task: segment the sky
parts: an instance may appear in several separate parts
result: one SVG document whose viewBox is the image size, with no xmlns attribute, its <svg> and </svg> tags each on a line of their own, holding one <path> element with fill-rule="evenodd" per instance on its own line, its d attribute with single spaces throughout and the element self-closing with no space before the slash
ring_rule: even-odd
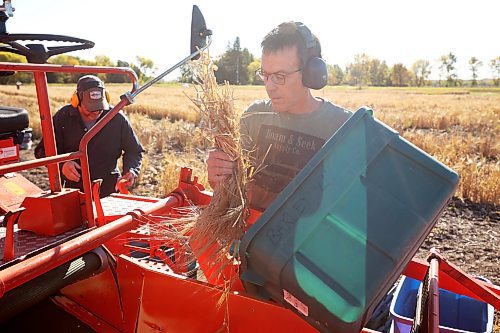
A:
<svg viewBox="0 0 500 333">
<path fill-rule="evenodd" d="M 67 35 L 87 39 L 96 43 L 93 49 L 68 53 L 86 59 L 94 59 L 95 55 L 105 55 L 116 61 L 137 62 L 135 57 L 140 56 L 154 60 L 158 75 L 189 55 L 189 45 L 192 5 L 196 4 L 201 9 L 209 29 L 213 30 L 213 39 L 210 49 L 211 56 L 221 55 L 239 36 L 242 48 L 248 48 L 253 55 L 259 58 L 261 54 L 260 43 L 263 37 L 279 23 L 290 20 L 304 22 L 321 41 L 324 59 L 330 64 L 339 64 L 342 68 L 352 62 L 356 54 L 365 53 L 371 57 L 386 61 L 389 66 L 402 63 L 409 68 L 418 59 L 428 60 L 432 66 L 432 78 L 438 78 L 438 57 L 452 52 L 457 58 L 457 73 L 460 79 L 470 79 L 469 60 L 473 55 L 484 63 L 479 72 L 479 78 L 491 77 L 490 60 L 500 55 L 500 0 L 494 0 L 356 0 L 312 0 L 304 1 L 256 0 L 252 1 L 200 0 L 196 2 L 180 0 L 111 0 L 89 1 L 61 0 L 12 0 L 12 5 L 15 9 L 14 16 L 7 21 L 7 32 L 12 33 L 37 33 Z M 178 71 L 166 77 L 167 81 L 176 79 Z"/>
</svg>

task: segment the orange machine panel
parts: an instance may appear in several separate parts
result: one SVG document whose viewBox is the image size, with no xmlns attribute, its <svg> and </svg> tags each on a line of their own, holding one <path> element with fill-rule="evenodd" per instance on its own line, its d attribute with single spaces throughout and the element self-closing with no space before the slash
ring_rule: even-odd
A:
<svg viewBox="0 0 500 333">
<path fill-rule="evenodd" d="M 21 205 L 26 208 L 21 216 L 18 223 L 20 229 L 32 231 L 40 235 L 54 236 L 82 225 L 83 221 L 80 205 L 80 197 L 78 189 L 64 189 L 60 192 L 44 194 L 37 197 L 26 197 Z"/>
<path fill-rule="evenodd" d="M 9 173 L 0 177 L 0 214 L 9 211 L 19 208 L 23 200 L 28 196 L 35 196 L 40 194 L 43 192 L 40 188 L 29 181 L 19 173 Z"/>
</svg>

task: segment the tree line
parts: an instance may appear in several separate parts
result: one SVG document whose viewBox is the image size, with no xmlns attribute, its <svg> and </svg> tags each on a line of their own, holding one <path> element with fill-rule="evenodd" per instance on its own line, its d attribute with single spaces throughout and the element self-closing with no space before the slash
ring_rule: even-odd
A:
<svg viewBox="0 0 500 333">
<path fill-rule="evenodd" d="M 356 86 L 391 86 L 400 87 L 415 86 L 419 87 L 423 86 L 434 85 L 450 87 L 462 86 L 467 83 L 458 77 L 456 70 L 457 57 L 451 52 L 440 57 L 438 61 L 438 80 L 429 80 L 432 69 L 430 61 L 424 59 L 420 59 L 414 62 L 410 69 L 401 63 L 397 63 L 390 67 L 385 62 L 376 58 L 372 58 L 365 54 L 359 54 L 354 57 L 354 62 L 350 63 L 344 70 L 337 65 L 328 65 L 329 69 L 329 85 L 336 85 L 344 84 Z M 483 64 L 477 57 L 471 57 L 468 64 L 471 72 L 470 86 L 478 86 L 478 75 L 479 69 Z M 491 85 L 499 86 L 500 80 L 500 56 L 493 59 L 489 63 L 492 75 Z"/>
<path fill-rule="evenodd" d="M 459 78 L 457 74 L 457 57 L 452 52 L 442 55 L 437 62 L 438 80 L 429 80 L 433 69 L 430 61 L 423 59 L 416 60 L 409 69 L 403 63 L 397 63 L 389 67 L 386 62 L 363 53 L 354 56 L 354 61 L 343 68 L 336 64 L 328 64 L 328 85 L 376 86 L 393 86 L 397 87 L 437 85 L 449 87 L 462 86 L 470 82 Z M 251 84 L 258 85 L 263 83 L 255 73 L 260 66 L 260 61 L 245 48 L 241 48 L 240 40 L 237 36 L 232 46 L 228 44 L 225 52 L 213 62 L 219 67 L 215 73 L 218 83 L 226 81 L 234 85 L 244 85 Z M 483 66 L 483 62 L 475 57 L 471 57 L 468 62 L 471 75 L 470 86 L 478 86 L 478 70 Z M 492 74 L 491 85 L 500 86 L 500 55 L 488 62 Z M 188 65 L 181 67 L 181 75 L 178 79 L 182 82 L 192 82 L 192 73 Z"/>
<path fill-rule="evenodd" d="M 434 69 L 429 60 L 421 59 L 414 62 L 409 69 L 402 62 L 390 66 L 384 61 L 370 56 L 364 53 L 355 55 L 353 61 L 344 68 L 336 64 L 328 64 L 328 85 L 375 86 L 389 86 L 398 87 L 435 85 L 450 87 L 462 86 L 467 84 L 478 86 L 478 73 L 484 63 L 476 57 L 471 57 L 468 62 L 472 80 L 463 80 L 457 76 L 457 57 L 451 52 L 440 57 L 437 62 L 438 80 L 428 79 Z M 247 48 L 242 48 L 240 38 L 236 37 L 233 43 L 228 43 L 225 52 L 216 58 L 214 62 L 218 69 L 215 73 L 216 78 L 219 83 L 228 82 L 233 85 L 263 85 L 262 81 L 255 72 L 260 66 L 260 60 L 250 53 Z M 153 77 L 157 68 L 152 60 L 138 55 L 135 62 L 130 64 L 119 60 L 115 63 L 108 57 L 103 55 L 96 56 L 94 60 L 86 60 L 72 55 L 60 55 L 49 59 L 49 63 L 70 65 L 130 67 L 136 72 L 140 83 L 147 81 Z M 15 84 L 16 82 L 29 83 L 33 82 L 33 77 L 31 73 L 19 72 L 9 76 L 2 76 L 0 71 L 0 84 Z M 500 86 L 500 56 L 487 61 L 491 74 L 491 79 L 481 83 Z M 82 74 L 52 73 L 47 73 L 47 79 L 49 83 L 75 83 Z M 180 75 L 176 81 L 186 83 L 193 83 L 193 73 L 188 63 L 180 67 Z M 100 78 L 111 83 L 122 83 L 131 82 L 128 77 L 118 74 L 99 74 Z M 10 53 L 0 52 L 0 62 L 26 62 L 25 57 Z"/>
<path fill-rule="evenodd" d="M 135 62 L 130 64 L 124 61 L 119 60 L 115 63 L 109 57 L 102 55 L 95 56 L 94 60 L 86 60 L 79 57 L 63 54 L 51 58 L 47 63 L 61 65 L 84 66 L 99 66 L 122 67 L 130 67 L 135 71 L 140 83 L 146 82 L 153 77 L 156 68 L 152 60 L 138 55 Z M 17 72 L 13 75 L 8 75 L 0 73 L 0 84 L 16 84 L 17 82 L 26 83 L 32 83 L 34 80 L 32 73 L 28 72 Z M 47 73 L 47 83 L 76 83 L 78 79 L 82 74 L 78 73 Z M 111 83 L 127 83 L 131 82 L 130 77 L 120 74 L 97 74 L 103 81 Z M 20 55 L 4 52 L 0 52 L 0 62 L 7 62 L 26 63 L 26 58 Z"/>
</svg>

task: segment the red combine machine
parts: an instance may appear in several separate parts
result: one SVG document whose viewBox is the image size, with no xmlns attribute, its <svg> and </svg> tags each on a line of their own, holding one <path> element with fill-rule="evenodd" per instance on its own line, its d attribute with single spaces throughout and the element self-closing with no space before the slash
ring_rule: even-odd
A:
<svg viewBox="0 0 500 333">
<path fill-rule="evenodd" d="M 393 333 L 414 330 L 425 332 L 445 331 L 449 325 L 440 321 L 451 308 L 442 306 L 451 292 L 456 301 L 447 304 L 476 304 L 481 321 L 476 331 L 491 331 L 492 307 L 500 309 L 500 288 L 463 272 L 433 251 L 427 261 L 412 259 L 452 195 L 458 181 L 456 174 L 403 139 L 388 127 L 374 119 L 370 110 L 362 108 L 332 137 L 297 177 L 262 215 L 253 214 L 254 223 L 243 237 L 240 246 L 241 264 L 239 270 L 228 269 L 229 273 L 239 274 L 229 290 L 222 280 L 209 275 L 210 260 L 202 256 L 194 260 L 186 254 L 186 246 L 176 238 L 169 239 L 161 230 L 169 227 L 169 222 L 182 217 L 191 206 L 206 206 L 212 198 L 187 167 L 181 170 L 178 188 L 163 199 L 117 194 L 99 199 L 99 184 L 90 182 L 86 144 L 122 108 L 134 102 L 137 95 L 187 61 L 196 59 L 210 43 L 211 34 L 200 11 L 194 5 L 192 14 L 191 55 L 142 87 L 138 86 L 136 74 L 129 68 L 46 65 L 49 56 L 93 47 L 93 42 L 68 36 L 31 34 L 7 34 L 5 26 L 9 11 L 0 12 L 0 51 L 25 55 L 29 63 L 0 63 L 1 72 L 32 72 L 35 80 L 42 129 L 47 157 L 19 163 L 19 146 L 23 130 L 30 125 L 24 109 L 0 107 L 0 328 L 6 331 L 129 332 L 374 332 L 365 326 L 381 307 L 388 292 L 401 275 L 418 280 L 416 284 L 397 288 L 404 300 L 393 304 L 388 322 Z M 123 94 L 119 103 L 83 137 L 78 152 L 57 154 L 48 94 L 47 72 L 79 73 L 109 73 L 127 75 L 132 82 L 131 91 Z M 81 162 L 84 191 L 62 188 L 58 163 L 77 159 Z M 44 192 L 17 172 L 47 166 L 50 190 Z M 40 301 L 46 307 L 56 305 L 50 313 L 39 307 Z M 58 46 L 46 46 L 39 41 L 58 43 Z M 401 307 L 409 308 L 412 314 L 401 313 Z M 386 237 L 388 229 L 399 237 Z M 199 267 L 207 278 L 201 281 Z"/>
</svg>

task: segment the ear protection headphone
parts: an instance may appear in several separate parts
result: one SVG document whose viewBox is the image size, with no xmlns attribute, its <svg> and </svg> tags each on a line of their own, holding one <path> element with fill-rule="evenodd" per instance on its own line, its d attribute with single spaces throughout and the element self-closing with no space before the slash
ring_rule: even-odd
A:
<svg viewBox="0 0 500 333">
<path fill-rule="evenodd" d="M 70 104 L 75 108 L 77 108 L 80 104 L 80 99 L 78 95 L 78 93 L 75 89 L 75 91 L 72 95 L 70 100 Z"/>
<path fill-rule="evenodd" d="M 75 108 L 76 108 L 80 105 L 81 101 L 80 96 L 79 98 L 79 93 L 76 89 L 75 91 L 72 95 L 70 100 L 70 104 Z M 105 89 L 103 89 L 107 102 L 110 103 L 110 97 L 109 92 Z"/>
<path fill-rule="evenodd" d="M 305 42 L 307 53 L 307 57 L 305 60 L 305 64 L 302 70 L 302 82 L 304 86 L 316 90 L 321 89 L 327 84 L 328 74 L 326 62 L 321 57 L 321 48 L 315 37 L 311 33 L 310 29 L 301 22 L 295 22 L 297 28 Z"/>
</svg>

